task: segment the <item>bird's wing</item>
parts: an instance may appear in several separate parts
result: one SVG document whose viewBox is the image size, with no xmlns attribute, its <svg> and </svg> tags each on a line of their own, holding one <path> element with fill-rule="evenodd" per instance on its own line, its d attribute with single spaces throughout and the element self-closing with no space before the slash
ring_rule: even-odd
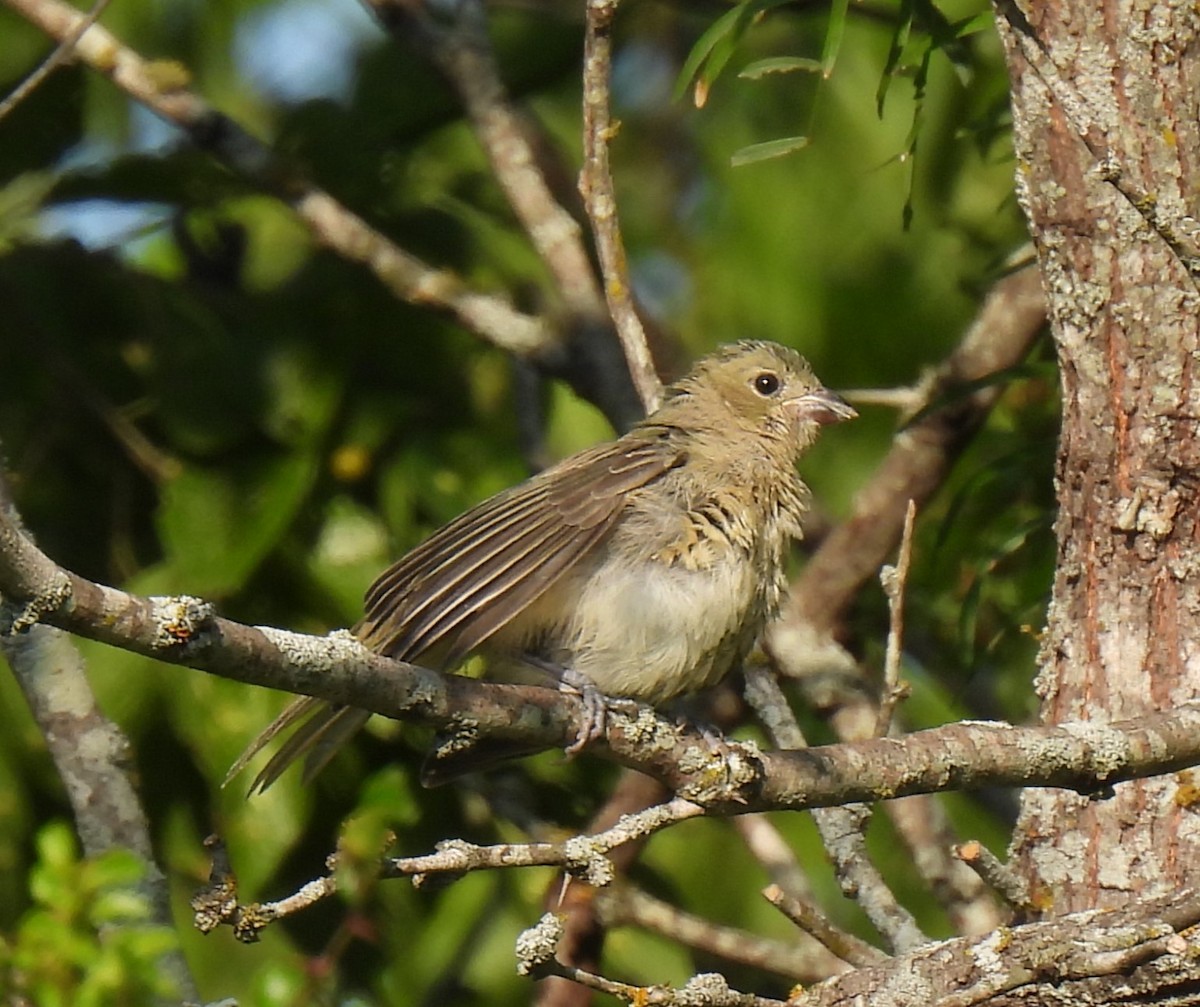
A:
<svg viewBox="0 0 1200 1007">
<path fill-rule="evenodd" d="M 442 665 L 452 666 L 529 606 L 606 537 L 621 513 L 629 492 L 651 483 L 683 460 L 683 452 L 671 446 L 666 438 L 642 434 L 607 443 L 572 457 L 527 482 L 495 496 L 449 523 L 382 574 L 367 592 L 364 618 L 354 631 L 369 649 L 412 662 L 433 648 L 446 653 Z"/>
<path fill-rule="evenodd" d="M 670 444 L 666 430 L 646 429 L 574 456 L 520 485 L 491 498 L 440 529 L 382 574 L 367 591 L 364 617 L 354 630 L 366 647 L 402 660 L 415 661 L 431 648 L 449 645 L 443 665 L 452 666 L 536 600 L 604 538 L 618 518 L 629 492 L 647 485 L 684 460 L 684 453 Z M 258 751 L 288 727 L 299 725 L 252 782 L 252 791 L 265 789 L 297 758 L 306 754 L 304 778 L 308 782 L 370 715 L 365 711 L 301 696 L 243 752 L 226 778 L 236 775 Z"/>
</svg>

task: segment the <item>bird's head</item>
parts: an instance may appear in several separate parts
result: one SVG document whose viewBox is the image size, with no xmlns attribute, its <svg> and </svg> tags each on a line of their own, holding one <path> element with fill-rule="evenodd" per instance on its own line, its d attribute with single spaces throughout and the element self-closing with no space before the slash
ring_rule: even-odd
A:
<svg viewBox="0 0 1200 1007">
<path fill-rule="evenodd" d="M 856 411 L 839 396 L 822 385 L 805 359 L 793 350 L 771 342 L 746 340 L 725 346 L 700 360 L 693 370 L 669 389 L 662 410 L 686 413 L 689 421 L 719 431 L 724 427 L 733 430 L 749 428 L 788 439 L 800 450 L 812 443 L 822 426 L 856 417 Z"/>
</svg>

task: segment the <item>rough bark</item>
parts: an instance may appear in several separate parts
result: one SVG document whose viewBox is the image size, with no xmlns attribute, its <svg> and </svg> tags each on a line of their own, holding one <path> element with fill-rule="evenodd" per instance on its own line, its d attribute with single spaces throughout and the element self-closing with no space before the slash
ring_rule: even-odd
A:
<svg viewBox="0 0 1200 1007">
<path fill-rule="evenodd" d="M 1198 339 L 1196 261 L 1193 244 L 1200 190 L 1200 51 L 1195 43 L 1200 19 L 1193 5 L 1084 0 L 1015 5 L 998 0 L 996 11 L 1010 66 L 1019 193 L 1038 251 L 1061 370 L 1063 417 L 1057 468 L 1058 561 L 1038 683 L 1044 721 L 1110 721 L 1170 708 L 1200 695 L 1200 525 L 1197 520 L 1200 396 L 1195 379 Z M 1026 791 L 1012 853 L 1042 905 L 1054 913 L 1124 905 L 1198 882 L 1200 818 L 1180 780 L 1167 776 L 1121 784 L 1093 799 L 1057 790 Z"/>
</svg>

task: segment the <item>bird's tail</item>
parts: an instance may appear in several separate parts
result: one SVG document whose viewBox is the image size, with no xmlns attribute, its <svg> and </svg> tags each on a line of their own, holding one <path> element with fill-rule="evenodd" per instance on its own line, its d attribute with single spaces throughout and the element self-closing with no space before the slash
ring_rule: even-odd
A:
<svg viewBox="0 0 1200 1007">
<path fill-rule="evenodd" d="M 250 790 L 251 794 L 264 791 L 297 759 L 304 757 L 303 780 L 306 784 L 331 760 L 343 743 L 363 726 L 371 716 L 370 712 L 358 708 L 331 704 L 309 697 L 300 697 L 289 705 L 241 754 L 227 773 L 223 786 L 242 771 L 256 754 L 282 732 L 294 725 L 299 724 L 253 780 Z"/>
</svg>

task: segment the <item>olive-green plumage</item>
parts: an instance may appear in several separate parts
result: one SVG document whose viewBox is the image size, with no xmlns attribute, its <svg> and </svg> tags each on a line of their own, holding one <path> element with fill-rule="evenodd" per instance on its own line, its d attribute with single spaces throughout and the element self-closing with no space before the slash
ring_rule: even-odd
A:
<svg viewBox="0 0 1200 1007">
<path fill-rule="evenodd" d="M 366 593 L 364 618 L 353 630 L 369 649 L 413 663 L 451 669 L 476 650 L 500 665 L 518 663 L 571 670 L 606 695 L 656 703 L 715 684 L 744 657 L 781 598 L 787 543 L 798 536 L 808 494 L 795 469 L 796 459 L 813 443 L 822 425 L 854 417 L 854 410 L 821 385 L 801 356 L 774 343 L 745 341 L 716 350 L 667 391 L 662 407 L 624 436 L 578 453 L 517 486 L 490 498 L 440 529 L 382 574 Z M 301 698 L 262 734 L 232 772 L 285 727 L 303 721 L 261 772 L 254 785 L 265 788 L 298 756 L 307 754 L 306 774 L 314 774 L 370 714 Z"/>
</svg>

